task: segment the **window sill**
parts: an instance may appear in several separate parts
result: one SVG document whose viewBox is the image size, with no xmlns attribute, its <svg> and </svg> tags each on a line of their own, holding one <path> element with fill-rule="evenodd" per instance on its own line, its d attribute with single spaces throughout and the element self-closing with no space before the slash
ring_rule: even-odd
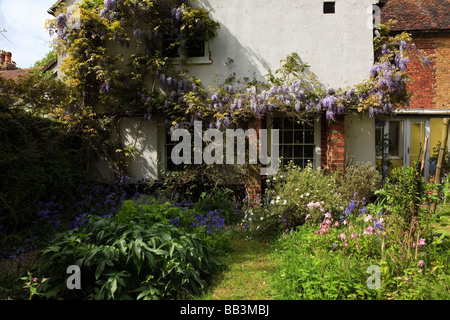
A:
<svg viewBox="0 0 450 320">
<path fill-rule="evenodd" d="M 211 64 L 214 62 L 210 59 L 205 57 L 194 57 L 192 58 L 183 59 L 181 58 L 171 58 L 170 61 L 173 65 L 178 65 L 181 63 L 183 63 L 187 65 L 206 65 Z"/>
</svg>

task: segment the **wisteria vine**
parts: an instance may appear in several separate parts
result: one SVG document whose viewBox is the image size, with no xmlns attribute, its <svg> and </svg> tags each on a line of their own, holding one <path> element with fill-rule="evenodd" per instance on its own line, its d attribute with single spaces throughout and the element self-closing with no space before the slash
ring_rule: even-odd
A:
<svg viewBox="0 0 450 320">
<path fill-rule="evenodd" d="M 319 113 L 332 122 L 339 115 L 349 112 L 368 112 L 372 118 L 381 113 L 390 115 L 396 108 L 408 106 L 409 96 L 407 89 L 409 54 L 415 47 L 409 44 L 411 39 L 407 33 L 391 36 L 388 25 L 374 31 L 375 64 L 368 72 L 368 80 L 351 88 L 326 88 L 315 79 L 302 77 L 303 73 L 291 72 L 305 68 L 295 52 L 285 59 L 291 64 L 281 71 L 282 78 L 269 77 L 267 83 L 239 88 L 228 83 L 210 91 L 205 90 L 199 80 L 189 76 L 181 58 L 180 65 L 174 66 L 170 61 L 170 52 L 176 49 L 179 56 L 195 41 L 212 39 L 220 26 L 202 9 L 192 8 L 190 1 L 180 0 L 141 1 L 131 0 L 84 0 L 81 6 L 82 26 L 81 30 L 70 30 L 67 25 L 68 15 L 64 12 L 59 13 L 50 28 L 57 36 L 57 48 L 69 55 L 64 64 L 64 72 L 70 82 L 79 88 L 79 94 L 69 112 L 65 111 L 64 116 L 72 121 L 89 118 L 87 126 L 92 136 L 100 122 L 92 121 L 91 107 L 100 104 L 107 108 L 102 117 L 108 117 L 112 120 L 100 123 L 119 123 L 115 120 L 131 115 L 142 115 L 143 121 L 149 121 L 156 115 L 162 116 L 169 128 L 189 127 L 197 120 L 206 121 L 211 128 L 225 128 L 252 118 L 261 118 L 270 113 L 279 112 L 299 120 L 306 120 Z M 127 67 L 119 67 L 114 63 L 125 58 L 107 49 L 112 40 L 134 52 L 129 58 Z"/>
</svg>

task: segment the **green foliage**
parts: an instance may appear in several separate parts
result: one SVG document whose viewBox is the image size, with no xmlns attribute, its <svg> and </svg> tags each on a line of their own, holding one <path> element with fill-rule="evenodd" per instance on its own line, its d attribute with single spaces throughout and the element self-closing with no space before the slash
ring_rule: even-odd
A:
<svg viewBox="0 0 450 320">
<path fill-rule="evenodd" d="M 424 211 L 423 205 L 431 206 L 432 201 L 441 201 L 438 196 L 433 195 L 432 191 L 439 187 L 433 184 L 427 184 L 414 166 L 405 166 L 397 168 L 392 171 L 392 178 L 388 179 L 383 188 L 376 193 L 379 197 L 379 202 L 385 210 L 399 218 L 401 226 L 405 231 L 414 228 L 413 224 L 416 223 L 420 213 Z"/>
<path fill-rule="evenodd" d="M 242 212 L 239 207 L 241 206 L 237 203 L 237 199 L 233 190 L 226 188 L 219 188 L 218 190 L 214 190 L 210 193 L 204 192 L 201 195 L 199 201 L 195 205 L 195 209 L 202 212 L 207 212 L 215 210 L 221 210 L 224 216 L 226 225 L 231 225 L 239 221 L 242 217 Z"/>
<path fill-rule="evenodd" d="M 175 205 L 169 202 L 159 202 L 156 198 L 145 195 L 141 195 L 135 200 L 130 200 L 124 201 L 120 210 L 112 219 L 120 223 L 126 223 L 138 221 L 142 225 L 149 227 L 157 223 L 172 224 L 189 233 L 195 233 L 203 240 L 208 243 L 209 247 L 216 252 L 227 252 L 230 239 L 230 235 L 225 225 L 225 216 L 224 211 L 212 208 L 208 210 L 206 206 L 200 205 L 192 209 L 192 205 L 176 204 Z"/>
<path fill-rule="evenodd" d="M 38 201 L 46 201 L 50 196 L 58 194 L 62 198 L 70 196 L 73 191 L 85 179 L 85 155 L 79 137 L 70 135 L 66 132 L 64 126 L 58 121 L 36 117 L 19 109 L 0 108 L 0 210 L 1 224 L 5 224 L 9 230 L 19 227 L 24 229 L 35 221 L 36 207 Z"/>
<path fill-rule="evenodd" d="M 146 219 L 139 221 L 132 213 L 129 220 L 125 219 L 123 214 L 119 222 L 114 219 L 94 218 L 84 227 L 57 235 L 42 253 L 33 274 L 40 275 L 48 275 L 51 279 L 40 287 L 42 296 L 47 299 L 87 299 L 91 300 L 130 299 L 182 299 L 201 292 L 205 287 L 213 274 L 219 269 L 220 265 L 213 252 L 204 241 L 194 234 L 186 232 L 170 224 L 158 223 L 150 225 L 143 223 Z M 66 275 L 60 270 L 66 270 L 69 265 L 78 265 L 81 270 L 81 290 L 68 290 L 66 286 Z"/>
<path fill-rule="evenodd" d="M 283 231 L 303 224 L 307 215 L 311 213 L 308 207 L 309 203 L 319 203 L 322 209 L 327 212 L 337 215 L 342 212 L 344 203 L 337 191 L 336 178 L 335 174 L 328 173 L 320 169 L 313 169 L 311 164 L 303 169 L 290 163 L 284 169 L 279 171 L 276 175 L 267 180 L 267 188 L 263 200 L 263 205 L 259 208 L 251 208 L 244 217 L 244 221 L 242 223 L 247 225 L 252 229 L 259 229 L 263 232 L 268 229 L 272 230 L 276 229 Z M 322 213 L 318 211 L 317 215 L 313 213 L 312 219 L 317 222 L 321 217 Z"/>
<path fill-rule="evenodd" d="M 311 300 L 342 300 L 353 299 L 357 300 L 368 299 L 379 299 L 379 293 L 373 289 L 368 289 L 366 283 L 368 276 L 366 270 L 373 262 L 369 259 L 360 259 L 353 255 L 344 255 L 341 248 L 329 250 L 324 244 L 332 244 L 334 240 L 329 239 L 323 240 L 322 236 L 314 234 L 313 229 L 307 226 L 303 226 L 282 239 L 277 247 L 281 260 L 273 277 L 273 287 L 276 299 Z"/>
<path fill-rule="evenodd" d="M 345 168 L 345 172 L 336 181 L 338 192 L 348 204 L 351 200 L 362 201 L 369 201 L 374 198 L 375 192 L 382 187 L 382 176 L 376 168 L 369 163 L 362 163 L 352 162 Z"/>
</svg>

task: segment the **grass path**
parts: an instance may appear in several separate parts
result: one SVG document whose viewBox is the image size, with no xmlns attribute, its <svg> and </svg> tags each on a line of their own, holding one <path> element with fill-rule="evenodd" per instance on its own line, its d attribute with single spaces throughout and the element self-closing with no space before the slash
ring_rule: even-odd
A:
<svg viewBox="0 0 450 320">
<path fill-rule="evenodd" d="M 270 289 L 270 279 L 276 267 L 276 262 L 272 256 L 273 250 L 267 242 L 257 239 L 244 239 L 243 235 L 237 232 L 232 241 L 231 247 L 235 250 L 223 257 L 224 262 L 227 268 L 216 280 L 208 293 L 200 298 L 204 300 L 271 300 Z"/>
</svg>

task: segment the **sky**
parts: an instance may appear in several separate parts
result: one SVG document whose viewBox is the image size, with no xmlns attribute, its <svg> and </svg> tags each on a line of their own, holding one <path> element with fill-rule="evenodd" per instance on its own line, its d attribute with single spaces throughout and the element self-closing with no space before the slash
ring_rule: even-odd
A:
<svg viewBox="0 0 450 320">
<path fill-rule="evenodd" d="M 47 31 L 44 27 L 46 20 L 53 17 L 46 12 L 57 0 L 0 0 L 0 31 L 8 30 L 0 34 L 0 50 L 8 51 L 12 52 L 12 60 L 16 62 L 18 68 L 28 68 L 34 65 L 36 61 L 41 59 L 51 50 L 50 45 L 51 39 Z M 10 40 L 5 39 L 1 34 L 7 37 Z"/>
</svg>

